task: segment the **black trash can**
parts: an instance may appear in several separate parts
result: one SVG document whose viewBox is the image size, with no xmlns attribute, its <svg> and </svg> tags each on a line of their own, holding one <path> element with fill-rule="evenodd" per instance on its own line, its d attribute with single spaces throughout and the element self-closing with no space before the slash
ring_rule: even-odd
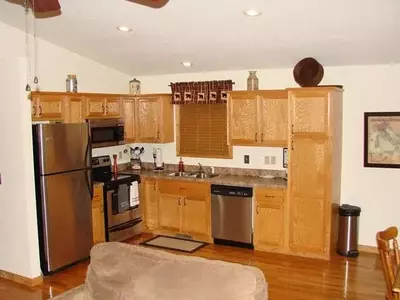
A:
<svg viewBox="0 0 400 300">
<path fill-rule="evenodd" d="M 344 204 L 339 207 L 339 230 L 337 248 L 337 253 L 343 256 L 352 257 L 358 256 L 358 222 L 361 211 L 360 207 Z"/>
</svg>

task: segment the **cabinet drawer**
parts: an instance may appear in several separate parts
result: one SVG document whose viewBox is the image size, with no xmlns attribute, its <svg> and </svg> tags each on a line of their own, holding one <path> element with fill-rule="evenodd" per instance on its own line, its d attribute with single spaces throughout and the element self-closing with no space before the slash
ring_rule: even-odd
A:
<svg viewBox="0 0 400 300">
<path fill-rule="evenodd" d="M 172 195 L 176 195 L 186 197 L 193 199 L 207 199 L 210 195 L 210 185 L 206 183 L 185 182 L 181 181 L 166 180 L 164 181 L 160 181 L 159 185 L 159 189 L 160 193 Z"/>
<path fill-rule="evenodd" d="M 257 202 L 258 201 L 268 200 L 275 199 L 281 199 L 282 202 L 284 197 L 285 197 L 286 191 L 287 190 L 279 189 L 275 189 L 261 188 L 257 188 L 255 192 Z"/>
</svg>

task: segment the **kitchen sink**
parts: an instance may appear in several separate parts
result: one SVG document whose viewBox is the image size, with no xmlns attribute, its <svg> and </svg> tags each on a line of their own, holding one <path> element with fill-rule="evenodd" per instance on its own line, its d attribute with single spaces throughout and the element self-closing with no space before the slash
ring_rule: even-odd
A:
<svg viewBox="0 0 400 300">
<path fill-rule="evenodd" d="M 193 175 L 192 176 L 192 177 L 202 179 L 212 178 L 218 176 L 218 174 L 212 174 L 202 173 L 198 173 Z"/>
<path fill-rule="evenodd" d="M 169 176 L 174 177 L 190 177 L 194 175 L 193 173 L 187 172 L 177 172 L 173 173 L 167 175 Z"/>
</svg>

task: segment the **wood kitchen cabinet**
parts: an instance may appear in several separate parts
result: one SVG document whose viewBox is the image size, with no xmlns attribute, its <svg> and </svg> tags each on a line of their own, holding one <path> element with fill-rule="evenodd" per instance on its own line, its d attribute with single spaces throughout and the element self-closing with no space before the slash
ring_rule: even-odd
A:
<svg viewBox="0 0 400 300">
<path fill-rule="evenodd" d="M 228 141 L 231 145 L 256 146 L 267 146 L 286 147 L 288 138 L 288 98 L 286 90 L 270 90 L 266 91 L 237 91 L 229 93 L 228 104 Z"/>
<path fill-rule="evenodd" d="M 142 207 L 143 223 L 146 231 L 153 231 L 158 229 L 159 225 L 158 207 L 159 203 L 158 188 L 158 184 L 156 179 L 147 178 L 142 181 L 141 188 L 142 190 L 141 195 L 143 195 L 143 203 Z M 165 203 L 162 204 L 165 205 Z"/>
<path fill-rule="evenodd" d="M 85 122 L 85 112 L 84 97 L 82 96 L 74 96 L 73 95 L 65 97 L 65 108 L 64 119 L 64 123 L 81 123 Z"/>
<path fill-rule="evenodd" d="M 286 191 L 278 189 L 257 188 L 255 191 L 255 197 L 256 205 L 254 213 L 254 246 L 256 250 L 279 252 L 285 252 L 284 245 L 285 247 L 285 238 L 286 234 L 285 225 L 287 224 L 285 198 Z"/>
<path fill-rule="evenodd" d="M 121 97 L 117 96 L 106 95 L 98 94 L 91 94 L 85 96 L 86 100 L 87 110 L 87 118 L 117 118 L 121 116 L 122 104 Z"/>
<path fill-rule="evenodd" d="M 93 238 L 93 243 L 96 244 L 100 243 L 105 242 L 105 231 L 104 212 L 103 191 L 103 187 L 100 185 L 95 185 L 94 190 L 92 202 L 92 216 Z"/>
<path fill-rule="evenodd" d="M 328 259 L 336 244 L 338 225 L 338 208 L 340 200 L 341 157 L 342 114 L 342 89 L 333 88 L 313 88 L 289 89 L 289 112 L 291 134 L 289 152 L 289 193 L 290 201 L 289 251 L 294 254 L 305 256 Z"/>
<path fill-rule="evenodd" d="M 159 227 L 161 231 L 164 230 L 169 233 L 176 234 L 181 234 L 192 237 L 193 239 L 211 242 L 211 222 L 210 185 L 205 183 L 186 182 L 182 181 L 162 180 L 159 183 Z"/>
<path fill-rule="evenodd" d="M 136 140 L 135 122 L 136 116 L 135 109 L 136 111 L 136 102 L 135 98 L 131 97 L 133 98 L 123 98 L 124 123 L 124 131 L 125 129 L 124 136 L 125 142 L 135 142 Z"/>
<path fill-rule="evenodd" d="M 32 120 L 35 121 L 49 120 L 50 121 L 63 121 L 64 115 L 64 108 L 65 96 L 58 94 L 46 94 L 32 93 L 31 98 L 31 108 Z"/>
<path fill-rule="evenodd" d="M 152 143 L 168 143 L 174 141 L 174 128 L 173 106 L 171 103 L 171 95 L 163 95 L 155 94 L 153 95 L 141 95 L 136 98 L 136 120 L 135 125 L 137 142 Z"/>
</svg>

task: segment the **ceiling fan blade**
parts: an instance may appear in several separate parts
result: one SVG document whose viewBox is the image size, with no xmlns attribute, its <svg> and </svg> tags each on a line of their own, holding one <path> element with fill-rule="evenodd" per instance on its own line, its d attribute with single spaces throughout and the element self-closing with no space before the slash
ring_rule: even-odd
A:
<svg viewBox="0 0 400 300">
<path fill-rule="evenodd" d="M 33 1 L 34 3 L 34 11 L 37 13 L 44 13 L 58 11 L 62 8 L 61 7 L 58 0 L 29 0 L 29 1 L 33 7 Z"/>
<path fill-rule="evenodd" d="M 164 6 L 169 0 L 127 0 L 131 2 L 132 2 L 146 6 L 154 8 L 160 8 Z"/>
</svg>

